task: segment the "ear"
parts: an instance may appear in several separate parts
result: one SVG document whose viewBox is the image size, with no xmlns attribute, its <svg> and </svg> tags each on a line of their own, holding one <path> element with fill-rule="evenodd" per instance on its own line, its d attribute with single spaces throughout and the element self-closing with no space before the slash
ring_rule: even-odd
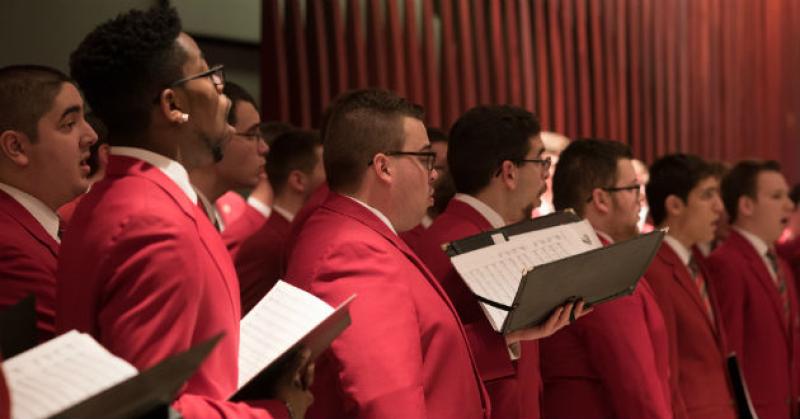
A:
<svg viewBox="0 0 800 419">
<path fill-rule="evenodd" d="M 188 113 L 184 112 L 182 105 L 182 100 L 175 90 L 171 89 L 164 89 L 159 96 L 159 109 L 164 118 L 170 122 L 177 125 L 182 124 L 188 121 Z"/>
<path fill-rule="evenodd" d="M 305 193 L 307 186 L 307 175 L 299 170 L 292 170 L 289 174 L 287 180 L 287 184 L 291 189 L 301 193 Z"/>
<path fill-rule="evenodd" d="M 669 195 L 664 202 L 665 208 L 667 214 L 672 216 L 677 217 L 681 215 L 685 207 L 685 203 L 678 197 L 674 195 Z"/>
<path fill-rule="evenodd" d="M 751 216 L 754 212 L 755 204 L 754 200 L 750 197 L 745 195 L 741 195 L 738 202 L 738 207 L 737 209 L 738 215 Z"/>
<path fill-rule="evenodd" d="M 12 130 L 7 130 L 0 133 L 0 153 L 14 164 L 20 167 L 26 167 L 30 162 L 31 142 L 27 135 L 20 131 Z"/>
<path fill-rule="evenodd" d="M 610 198 L 610 194 L 607 193 L 600 188 L 593 188 L 591 195 L 591 200 L 588 204 L 594 207 L 597 212 L 603 214 L 609 213 L 611 208 Z"/>
<path fill-rule="evenodd" d="M 392 183 L 393 179 L 394 168 L 391 163 L 391 159 L 384 155 L 379 153 L 374 156 L 372 162 L 374 163 L 369 167 L 377 177 L 378 179 L 387 183 Z"/>
<path fill-rule="evenodd" d="M 517 167 L 512 161 L 506 160 L 501 163 L 499 176 L 503 184 L 510 190 L 515 190 L 517 186 L 518 178 L 518 174 Z"/>
</svg>

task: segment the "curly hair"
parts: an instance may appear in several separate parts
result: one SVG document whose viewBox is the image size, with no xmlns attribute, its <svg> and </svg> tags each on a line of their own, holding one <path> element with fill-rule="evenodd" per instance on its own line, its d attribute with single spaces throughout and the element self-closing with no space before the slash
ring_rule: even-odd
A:
<svg viewBox="0 0 800 419">
<path fill-rule="evenodd" d="M 186 59 L 186 52 L 175 42 L 183 29 L 176 10 L 165 2 L 146 11 L 132 10 L 100 25 L 87 35 L 70 57 L 71 74 L 83 91 L 92 110 L 105 124 L 109 132 L 109 144 L 121 145 L 146 129 L 150 122 L 150 113 L 160 90 L 182 76 L 182 65 Z"/>
</svg>

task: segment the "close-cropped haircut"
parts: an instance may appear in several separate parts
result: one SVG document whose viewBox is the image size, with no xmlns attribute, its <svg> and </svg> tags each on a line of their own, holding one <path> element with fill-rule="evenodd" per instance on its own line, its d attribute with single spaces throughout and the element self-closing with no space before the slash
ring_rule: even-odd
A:
<svg viewBox="0 0 800 419">
<path fill-rule="evenodd" d="M 292 171 L 297 170 L 307 174 L 311 174 L 318 161 L 318 157 L 316 153 L 316 148 L 322 145 L 317 131 L 303 130 L 293 130 L 285 133 L 274 139 L 266 158 L 266 170 L 269 182 L 276 194 L 282 193 Z"/>
<path fill-rule="evenodd" d="M 650 178 L 646 188 L 646 194 L 649 206 L 649 210 L 655 225 L 661 225 L 665 220 L 667 215 L 665 205 L 667 198 L 672 194 L 687 203 L 690 192 L 702 181 L 710 177 L 716 177 L 717 171 L 713 166 L 697 156 L 686 154 L 672 154 L 663 157 L 656 161 L 650 168 Z"/>
<path fill-rule="evenodd" d="M 475 194 L 487 186 L 503 162 L 509 160 L 516 164 L 523 159 L 530 150 L 530 138 L 539 134 L 541 129 L 539 121 L 536 116 L 524 109 L 514 106 L 494 105 L 474 107 L 462 115 L 451 128 L 448 149 L 447 161 L 456 190 L 461 193 Z"/>
<path fill-rule="evenodd" d="M 171 83 L 183 77 L 182 66 L 186 59 L 186 53 L 176 40 L 181 32 L 181 22 L 175 9 L 163 3 L 144 11 L 132 10 L 100 25 L 87 35 L 70 57 L 71 73 L 83 91 L 92 110 L 103 122 L 109 130 L 109 143 L 113 145 L 133 145 L 129 141 L 146 130 L 150 123 L 151 112 L 156 103 L 154 99 Z"/>
<path fill-rule="evenodd" d="M 554 207 L 558 210 L 572 208 L 579 216 L 583 217 L 586 202 L 595 188 L 613 187 L 617 180 L 617 167 L 619 159 L 632 159 L 630 148 L 622 142 L 602 139 L 580 139 L 570 143 L 560 156 L 552 181 Z"/>
<path fill-rule="evenodd" d="M 408 117 L 423 120 L 422 108 L 388 91 L 375 89 L 364 89 L 348 92 L 336 99 L 326 113 L 323 132 L 324 156 L 323 160 L 330 189 L 339 192 L 352 192 L 360 186 L 370 160 L 378 153 L 402 149 L 405 140 L 403 118 Z"/>
<path fill-rule="evenodd" d="M 9 130 L 21 131 L 29 137 L 32 142 L 37 141 L 37 129 L 38 121 L 51 109 L 55 98 L 61 90 L 64 83 L 74 83 L 67 75 L 53 68 L 35 65 L 12 65 L 0 68 L 0 133 Z"/>
<path fill-rule="evenodd" d="M 255 108 L 257 112 L 260 112 L 258 105 L 252 95 L 241 86 L 235 83 L 228 81 L 226 81 L 224 86 L 223 93 L 229 98 L 231 105 L 228 115 L 228 123 L 234 126 L 237 122 L 236 109 L 240 102 L 246 102 L 251 104 Z"/>
<path fill-rule="evenodd" d="M 721 187 L 722 199 L 729 217 L 730 223 L 734 223 L 738 215 L 738 204 L 739 200 L 743 195 L 755 200 L 757 199 L 757 180 L 760 173 L 768 171 L 780 172 L 781 168 L 778 162 L 771 160 L 744 160 L 737 163 L 727 174 L 722 180 Z"/>
</svg>

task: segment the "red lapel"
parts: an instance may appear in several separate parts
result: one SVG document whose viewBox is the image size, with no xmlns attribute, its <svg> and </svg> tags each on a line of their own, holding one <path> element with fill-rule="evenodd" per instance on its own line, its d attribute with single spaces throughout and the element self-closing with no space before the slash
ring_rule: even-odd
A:
<svg viewBox="0 0 800 419">
<path fill-rule="evenodd" d="M 0 211 L 6 212 L 8 215 L 30 233 L 30 235 L 48 249 L 56 258 L 58 257 L 59 245 L 47 232 L 41 224 L 37 221 L 33 215 L 11 196 L 0 189 Z"/>
</svg>

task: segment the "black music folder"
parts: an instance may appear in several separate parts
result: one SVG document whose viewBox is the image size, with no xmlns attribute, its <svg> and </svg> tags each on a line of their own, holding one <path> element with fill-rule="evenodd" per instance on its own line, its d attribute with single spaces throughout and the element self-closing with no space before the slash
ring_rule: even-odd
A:
<svg viewBox="0 0 800 419">
<path fill-rule="evenodd" d="M 759 419 L 759 418 L 753 406 L 745 379 L 743 375 L 735 353 L 730 353 L 726 361 L 733 391 L 739 419 Z"/>
<path fill-rule="evenodd" d="M 33 293 L 21 300 L 16 304 L 0 312 L 0 353 L 4 359 L 8 359 L 16 355 L 34 347 L 38 344 L 38 331 L 36 325 L 35 298 Z"/>
<path fill-rule="evenodd" d="M 662 242 L 665 232 L 658 230 L 628 240 L 536 266 L 522 275 L 511 305 L 503 304 L 476 294 L 479 301 L 487 305 L 504 311 L 508 313 L 500 327 L 490 318 L 497 332 L 505 333 L 538 325 L 548 319 L 554 309 L 571 300 L 583 299 L 589 307 L 633 293 L 641 276 L 645 273 Z M 491 231 L 450 243 L 445 251 L 452 257 L 489 246 L 523 233 L 580 222 L 580 218 L 570 212 L 561 212 L 531 220 L 527 220 L 504 228 Z"/>
<path fill-rule="evenodd" d="M 219 334 L 205 342 L 199 344 L 184 352 L 168 358 L 149 369 L 115 386 L 93 396 L 50 418 L 52 419 L 83 418 L 131 419 L 169 418 L 175 415 L 170 406 L 184 383 L 190 378 L 223 336 Z"/>
</svg>

